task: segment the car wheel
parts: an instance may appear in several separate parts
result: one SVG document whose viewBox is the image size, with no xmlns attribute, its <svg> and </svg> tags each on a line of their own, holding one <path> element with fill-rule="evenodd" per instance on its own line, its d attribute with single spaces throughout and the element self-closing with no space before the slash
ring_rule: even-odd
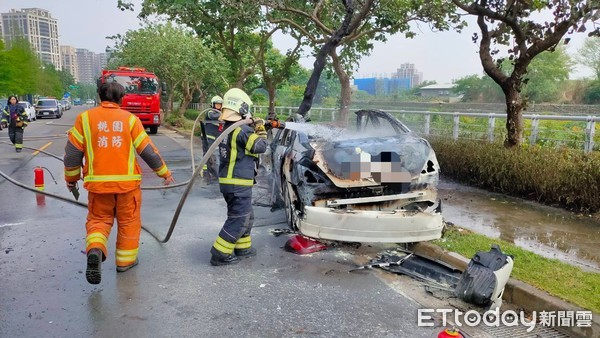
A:
<svg viewBox="0 0 600 338">
<path fill-rule="evenodd" d="M 286 218 L 289 228 L 295 231 L 298 231 L 298 221 L 295 208 L 292 202 L 291 198 L 291 194 L 289 190 L 287 181 L 283 176 L 281 180 L 282 189 L 282 193 L 284 200 Z"/>
<path fill-rule="evenodd" d="M 158 126 L 150 126 L 149 128 L 150 134 L 157 134 L 158 128 Z"/>
</svg>

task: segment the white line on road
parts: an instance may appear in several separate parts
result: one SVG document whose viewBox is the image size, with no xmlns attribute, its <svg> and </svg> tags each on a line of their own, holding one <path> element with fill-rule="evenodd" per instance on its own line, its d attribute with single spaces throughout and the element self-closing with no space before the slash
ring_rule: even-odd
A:
<svg viewBox="0 0 600 338">
<path fill-rule="evenodd" d="M 10 223 L 0 224 L 0 228 L 12 226 L 16 225 L 20 225 L 25 224 L 24 222 L 20 222 L 18 223 Z"/>
</svg>

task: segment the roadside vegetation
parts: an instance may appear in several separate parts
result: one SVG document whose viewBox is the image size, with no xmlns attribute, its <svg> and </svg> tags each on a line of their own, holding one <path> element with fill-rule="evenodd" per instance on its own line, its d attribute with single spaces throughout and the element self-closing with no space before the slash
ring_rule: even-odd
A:
<svg viewBox="0 0 600 338">
<path fill-rule="evenodd" d="M 448 250 L 459 253 L 465 257 L 472 257 L 479 251 L 488 251 L 492 244 L 498 244 L 503 252 L 514 257 L 514 265 L 511 277 L 536 287 L 564 300 L 595 312 L 600 313 L 600 290 L 600 274 L 592 272 L 587 272 L 577 267 L 567 264 L 555 259 L 546 258 L 521 248 L 502 240 L 494 239 L 456 227 L 450 227 L 445 233 L 442 239 L 432 242 Z"/>
<path fill-rule="evenodd" d="M 520 197 L 578 212 L 594 213 L 600 210 L 600 154 L 596 152 L 585 154 L 581 149 L 556 148 L 524 145 L 518 148 L 506 149 L 499 143 L 491 143 L 466 140 L 452 140 L 433 137 L 430 141 L 435 150 L 443 175 L 469 185 L 481 187 L 492 191 Z"/>
</svg>

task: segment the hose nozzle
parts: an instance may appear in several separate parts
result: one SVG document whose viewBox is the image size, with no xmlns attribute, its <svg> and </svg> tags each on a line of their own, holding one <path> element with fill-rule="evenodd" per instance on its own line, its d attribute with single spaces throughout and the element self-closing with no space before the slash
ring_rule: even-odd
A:
<svg viewBox="0 0 600 338">
<path fill-rule="evenodd" d="M 265 126 L 266 128 L 275 129 L 284 129 L 285 127 L 285 123 L 278 120 L 273 119 L 269 119 L 265 122 Z"/>
</svg>

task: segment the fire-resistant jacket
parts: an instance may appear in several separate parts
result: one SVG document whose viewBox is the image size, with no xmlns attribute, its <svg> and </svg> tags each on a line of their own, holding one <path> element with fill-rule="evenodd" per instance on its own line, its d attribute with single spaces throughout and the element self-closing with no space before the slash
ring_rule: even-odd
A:
<svg viewBox="0 0 600 338">
<path fill-rule="evenodd" d="M 11 117 L 10 110 L 11 106 L 9 105 L 4 108 L 0 117 L 0 122 L 8 123 L 7 124 L 12 127 L 16 127 L 17 119 L 23 122 L 22 129 L 26 126 L 29 121 L 28 114 L 22 106 L 18 105 L 14 107 L 16 114 L 14 114 L 14 119 L 12 115 Z"/>
<path fill-rule="evenodd" d="M 219 145 L 219 152 L 220 160 L 219 175 L 220 191 L 223 193 L 233 193 L 237 196 L 242 197 L 251 197 L 252 193 L 252 188 L 258 164 L 258 154 L 266 152 L 267 146 L 267 142 L 266 138 L 259 137 L 250 126 L 244 125 L 237 128 L 232 132 Z M 234 123 L 228 121 L 225 125 L 225 130 Z"/>
<path fill-rule="evenodd" d="M 208 145 L 210 147 L 214 141 L 221 133 L 223 129 L 220 125 L 222 123 L 218 119 L 221 113 L 220 111 L 213 109 L 207 113 L 205 121 L 203 122 Z"/>
<path fill-rule="evenodd" d="M 84 186 L 88 191 L 96 193 L 124 193 L 138 188 L 141 183 L 141 170 L 137 162 L 136 153 L 153 169 L 158 176 L 165 178 L 171 174 L 158 151 L 146 133 L 139 118 L 125 110 L 120 109 L 117 104 L 109 102 L 102 102 L 100 106 L 84 112 L 77 116 L 74 126 L 70 131 L 64 157 L 65 177 L 66 182 L 75 182 L 80 179 L 82 165 Z"/>
</svg>

